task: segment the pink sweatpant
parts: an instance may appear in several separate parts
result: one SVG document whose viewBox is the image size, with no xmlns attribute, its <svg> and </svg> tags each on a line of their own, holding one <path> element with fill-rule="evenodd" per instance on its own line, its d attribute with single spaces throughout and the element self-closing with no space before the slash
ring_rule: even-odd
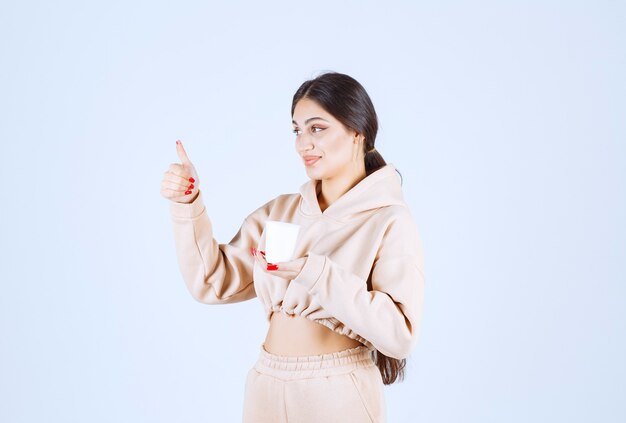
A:
<svg viewBox="0 0 626 423">
<path fill-rule="evenodd" d="M 243 423 L 300 423 L 319 422 L 382 423 L 386 422 L 386 409 L 381 375 L 371 356 L 371 352 L 364 346 L 357 347 L 327 354 L 305 356 L 282 356 L 269 353 L 262 343 L 258 360 L 248 373 L 245 385 L 243 416 Z"/>
</svg>

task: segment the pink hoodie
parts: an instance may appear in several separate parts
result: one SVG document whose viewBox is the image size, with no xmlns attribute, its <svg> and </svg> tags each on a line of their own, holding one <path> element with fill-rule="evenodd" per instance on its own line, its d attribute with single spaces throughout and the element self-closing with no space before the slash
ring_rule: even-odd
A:
<svg viewBox="0 0 626 423">
<path fill-rule="evenodd" d="M 258 297 L 262 304 L 268 321 L 275 311 L 303 316 L 362 343 L 370 349 L 376 349 L 387 356 L 398 359 L 406 358 L 414 348 L 420 331 L 424 291 L 423 252 L 419 232 L 403 196 L 399 175 L 392 164 L 388 164 L 363 179 L 322 212 L 317 199 L 318 180 L 310 180 L 300 186 L 299 193 L 279 195 L 255 210 L 245 218 L 238 232 L 228 244 L 220 244 L 213 238 L 212 225 L 205 208 L 201 190 L 195 201 L 189 204 L 169 202 L 179 268 L 189 291 L 198 302 L 209 304 L 225 304 L 239 302 Z M 258 267 L 250 251 L 251 246 L 264 251 L 265 243 L 264 223 L 267 219 L 287 222 L 301 225 L 293 258 L 308 257 L 299 275 L 291 281 L 267 273 Z"/>
</svg>

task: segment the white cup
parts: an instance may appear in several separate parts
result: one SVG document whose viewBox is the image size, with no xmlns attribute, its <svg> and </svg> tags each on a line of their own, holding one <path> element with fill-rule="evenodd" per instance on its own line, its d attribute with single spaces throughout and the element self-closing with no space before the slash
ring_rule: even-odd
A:
<svg viewBox="0 0 626 423">
<path fill-rule="evenodd" d="M 277 221 L 270 220 L 266 220 L 265 227 L 266 232 L 265 249 L 265 258 L 268 263 L 286 262 L 292 260 L 300 227 L 300 225 Z"/>
</svg>

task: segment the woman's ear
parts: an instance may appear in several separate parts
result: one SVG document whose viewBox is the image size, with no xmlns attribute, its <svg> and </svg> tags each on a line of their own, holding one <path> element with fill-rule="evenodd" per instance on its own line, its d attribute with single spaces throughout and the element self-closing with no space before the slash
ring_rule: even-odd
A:
<svg viewBox="0 0 626 423">
<path fill-rule="evenodd" d="M 353 137 L 353 143 L 357 149 L 361 148 L 362 150 L 362 136 L 357 133 L 355 133 L 355 135 Z"/>
</svg>

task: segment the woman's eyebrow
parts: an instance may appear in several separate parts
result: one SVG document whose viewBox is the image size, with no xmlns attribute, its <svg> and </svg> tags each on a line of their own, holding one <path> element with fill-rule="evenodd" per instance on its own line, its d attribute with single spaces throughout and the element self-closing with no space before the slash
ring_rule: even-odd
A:
<svg viewBox="0 0 626 423">
<path fill-rule="evenodd" d="M 329 121 L 320 117 L 311 117 L 305 121 L 305 125 L 309 123 L 310 121 L 318 119 L 321 120 L 328 122 L 330 122 Z M 292 123 L 297 125 L 297 122 L 294 120 L 292 120 Z"/>
</svg>

